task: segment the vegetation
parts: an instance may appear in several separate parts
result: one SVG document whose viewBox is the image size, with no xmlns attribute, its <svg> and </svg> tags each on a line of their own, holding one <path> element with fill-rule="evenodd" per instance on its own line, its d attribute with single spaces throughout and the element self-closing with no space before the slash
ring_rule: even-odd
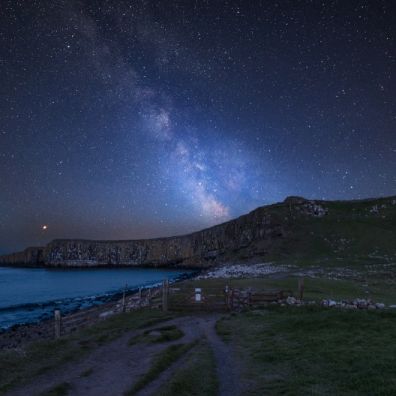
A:
<svg viewBox="0 0 396 396">
<path fill-rule="evenodd" d="M 201 341 L 192 351 L 188 357 L 186 363 L 178 370 L 176 372 L 163 390 L 158 393 L 158 396 L 171 396 L 175 395 L 182 396 L 216 396 L 218 393 L 218 381 L 216 373 L 216 365 L 213 353 L 206 341 Z"/>
<path fill-rule="evenodd" d="M 85 370 L 79 375 L 82 377 L 86 377 L 90 376 L 93 372 L 93 368 L 90 368 Z"/>
<path fill-rule="evenodd" d="M 72 388 L 70 384 L 66 382 L 64 382 L 55 386 L 49 390 L 45 392 L 44 392 L 39 396 L 65 396 L 69 394 L 69 392 L 71 389 Z"/>
<path fill-rule="evenodd" d="M 297 264 L 301 266 L 315 265 L 360 267 L 364 264 L 374 264 L 394 261 L 396 257 L 395 231 L 396 227 L 396 212 L 395 197 L 364 201 L 332 201 L 323 203 L 323 207 L 329 211 L 322 217 L 316 217 L 303 215 L 297 206 L 284 204 L 271 206 L 267 209 L 271 215 L 272 219 L 290 227 L 290 233 L 270 249 L 271 255 L 267 259 Z M 260 251 L 260 241 L 257 246 Z"/>
<path fill-rule="evenodd" d="M 396 314 L 388 311 L 347 311 L 307 307 L 276 308 L 239 314 L 227 317 L 218 322 L 216 328 L 218 333 L 226 341 L 235 344 L 246 366 L 243 375 L 245 380 L 254 385 L 250 390 L 245 392 L 246 395 L 260 395 L 264 394 L 279 395 L 390 395 L 396 394 L 396 378 L 394 374 L 394 368 L 396 364 Z"/>
<path fill-rule="evenodd" d="M 138 335 L 132 338 L 128 344 L 133 345 L 140 342 L 151 343 L 159 343 L 173 341 L 181 338 L 185 335 L 181 330 L 174 325 L 169 325 L 171 326 L 166 326 L 145 331 L 142 335 Z"/>
<path fill-rule="evenodd" d="M 169 367 L 194 346 L 196 345 L 196 342 L 185 344 L 175 344 L 168 347 L 163 351 L 158 354 L 153 363 L 151 367 L 136 383 L 131 390 L 126 393 L 126 396 L 130 396 L 134 395 L 148 384 L 154 380 L 165 370 Z"/>
<path fill-rule="evenodd" d="M 134 312 L 116 315 L 104 321 L 62 338 L 58 340 L 50 340 L 33 343 L 29 345 L 21 352 L 13 350 L 0 352 L 0 394 L 7 391 L 14 386 L 21 383 L 26 382 L 50 369 L 57 367 L 69 361 L 77 360 L 96 347 L 112 340 L 118 337 L 127 331 L 141 328 L 154 322 L 157 323 L 162 320 L 167 320 L 171 317 L 156 310 L 142 310 Z"/>
</svg>

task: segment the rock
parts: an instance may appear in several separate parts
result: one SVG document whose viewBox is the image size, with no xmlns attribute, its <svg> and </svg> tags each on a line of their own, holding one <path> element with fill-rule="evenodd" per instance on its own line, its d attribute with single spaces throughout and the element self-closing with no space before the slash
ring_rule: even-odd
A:
<svg viewBox="0 0 396 396">
<path fill-rule="evenodd" d="M 328 300 L 328 305 L 329 307 L 333 307 L 337 305 L 337 302 L 333 300 Z"/>
<path fill-rule="evenodd" d="M 385 308 L 385 304 L 383 303 L 376 303 L 375 306 L 377 309 L 383 309 Z"/>
<path fill-rule="evenodd" d="M 287 296 L 286 302 L 288 305 L 292 305 L 296 304 L 297 301 L 295 297 L 289 296 L 288 298 Z"/>
<path fill-rule="evenodd" d="M 115 314 L 115 312 L 113 311 L 106 311 L 101 313 L 100 312 L 99 317 L 104 319 L 105 318 L 106 318 Z"/>
<path fill-rule="evenodd" d="M 149 332 L 148 335 L 150 336 L 157 337 L 161 336 L 161 332 L 157 330 L 153 330 Z"/>
</svg>

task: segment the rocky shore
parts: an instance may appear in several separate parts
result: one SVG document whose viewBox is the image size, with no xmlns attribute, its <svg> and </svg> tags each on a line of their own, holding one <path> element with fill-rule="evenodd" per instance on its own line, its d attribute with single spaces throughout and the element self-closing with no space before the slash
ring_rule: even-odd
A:
<svg viewBox="0 0 396 396">
<path fill-rule="evenodd" d="M 61 334 L 69 334 L 77 330 L 94 324 L 106 319 L 115 314 L 123 312 L 127 312 L 149 306 L 148 295 L 152 298 L 159 294 L 160 289 L 157 285 L 156 287 L 149 288 L 127 295 L 123 298 L 93 307 L 83 309 L 67 314 L 62 317 Z M 55 319 L 46 319 L 36 323 L 16 325 L 0 332 L 0 349 L 18 349 L 34 341 L 50 339 L 54 339 L 55 333 Z"/>
</svg>

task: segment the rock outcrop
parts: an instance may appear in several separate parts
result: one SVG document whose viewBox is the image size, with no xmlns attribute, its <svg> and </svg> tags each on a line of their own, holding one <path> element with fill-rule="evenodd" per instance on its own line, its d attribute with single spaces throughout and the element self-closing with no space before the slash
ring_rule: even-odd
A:
<svg viewBox="0 0 396 396">
<path fill-rule="evenodd" d="M 79 240 L 55 240 L 42 248 L 29 248 L 22 252 L 0 257 L 0 264 L 60 266 L 143 266 L 167 266 L 206 267 L 238 253 L 249 258 L 256 254 L 264 254 L 266 250 L 275 240 L 284 238 L 287 233 L 287 229 L 274 209 L 281 204 L 259 208 L 246 215 L 225 223 L 187 235 L 164 238 L 141 240 L 107 241 Z M 260 241 L 260 248 L 254 245 L 253 241 Z"/>
</svg>

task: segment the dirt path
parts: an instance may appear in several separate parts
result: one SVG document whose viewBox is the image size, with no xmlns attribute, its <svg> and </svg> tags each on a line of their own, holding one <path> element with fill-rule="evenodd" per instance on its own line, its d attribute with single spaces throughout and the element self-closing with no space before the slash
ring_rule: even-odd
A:
<svg viewBox="0 0 396 396">
<path fill-rule="evenodd" d="M 128 345 L 129 340 L 134 336 L 144 331 L 137 331 L 129 332 L 111 343 L 97 348 L 81 361 L 66 364 L 59 368 L 41 375 L 33 382 L 27 385 L 9 392 L 6 396 L 35 396 L 62 383 L 69 383 L 72 387 L 69 394 L 75 396 L 114 396 L 123 395 L 125 391 L 129 390 L 138 379 L 142 375 L 149 370 L 153 357 L 173 343 L 188 343 L 206 336 L 214 352 L 220 385 L 220 395 L 235 396 L 240 394 L 238 377 L 234 370 L 234 363 L 228 346 L 223 343 L 217 335 L 214 327 L 219 315 L 205 315 L 207 316 L 182 317 L 163 323 L 177 325 L 185 334 L 183 338 L 176 341 L 158 344 L 137 344 L 132 346 Z M 140 392 L 138 396 L 155 395 L 160 388 L 170 379 L 175 371 L 182 366 L 185 358 L 181 358 L 167 369 L 155 380 Z"/>
<path fill-rule="evenodd" d="M 219 396 L 237 396 L 241 394 L 240 377 L 237 363 L 231 348 L 220 339 L 215 330 L 215 325 L 217 318 L 214 320 L 203 320 L 199 323 L 203 329 L 215 356 L 219 383 Z"/>
</svg>

